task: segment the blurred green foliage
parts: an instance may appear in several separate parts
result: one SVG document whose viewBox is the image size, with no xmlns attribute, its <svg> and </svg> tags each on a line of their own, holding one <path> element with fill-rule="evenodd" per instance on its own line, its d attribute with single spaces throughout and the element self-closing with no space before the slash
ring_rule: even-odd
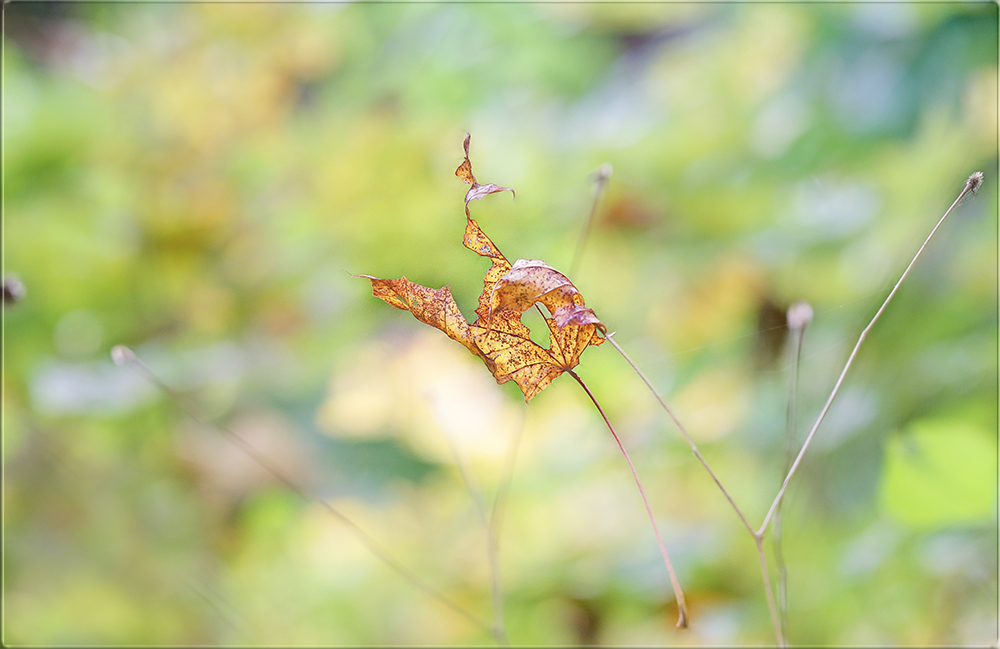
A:
<svg viewBox="0 0 1000 649">
<path fill-rule="evenodd" d="M 191 421 L 178 402 L 109 357 L 113 345 L 126 344 L 202 418 L 227 426 L 347 515 L 405 565 L 485 620 L 491 617 L 485 538 L 444 437 L 449 434 L 490 498 L 502 487 L 507 442 L 520 434 L 517 466 L 503 513 L 500 556 L 506 632 L 513 643 L 731 645 L 774 641 L 752 541 L 639 380 L 608 345 L 586 352 L 579 368 L 631 449 L 689 599 L 693 626 L 677 632 L 670 589 L 634 484 L 603 424 L 576 385 L 563 378 L 525 407 L 513 384 L 497 387 L 476 357 L 369 295 L 368 284 L 344 271 L 450 286 L 462 310 L 471 315 L 485 264 L 461 245 L 463 185 L 453 176 L 468 131 L 477 177 L 516 189 L 473 204 L 473 214 L 506 254 L 568 268 L 593 197 L 586 177 L 604 161 L 615 169 L 573 282 L 661 390 L 752 521 L 761 520 L 782 478 L 789 357 L 782 346 L 781 312 L 796 299 L 813 304 L 800 370 L 798 436 L 819 410 L 858 335 L 933 224 L 977 168 L 987 181 L 946 223 L 872 333 L 790 490 L 784 524 L 791 642 L 799 644 L 984 644 L 995 641 L 997 614 L 997 4 L 991 3 L 861 4 L 93 4 L 13 2 L 4 6 L 4 274 L 17 274 L 28 292 L 3 312 L 4 644 L 489 644 L 491 637 L 416 589 L 373 557 L 347 526 L 276 481 L 210 426 Z"/>
</svg>

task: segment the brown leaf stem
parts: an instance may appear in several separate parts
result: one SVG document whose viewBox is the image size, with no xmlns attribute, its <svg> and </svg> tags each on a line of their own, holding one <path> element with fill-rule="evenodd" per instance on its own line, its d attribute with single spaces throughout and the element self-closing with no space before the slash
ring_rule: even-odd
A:
<svg viewBox="0 0 1000 649">
<path fill-rule="evenodd" d="M 567 373 L 577 381 L 590 398 L 601 415 L 619 447 L 628 464 L 638 488 L 646 509 L 668 572 L 675 596 L 678 608 L 678 621 L 676 627 L 685 629 L 688 625 L 686 605 L 684 595 L 674 570 L 657 525 L 650 505 L 640 479 L 628 453 L 603 409 L 597 399 L 578 375 L 570 369 Z"/>
<path fill-rule="evenodd" d="M 779 646 L 784 646 L 785 642 L 781 630 L 770 582 L 766 558 L 763 548 L 763 533 L 755 531 L 743 513 L 725 488 L 684 427 L 649 380 L 619 344 L 613 339 L 614 331 L 605 337 L 622 356 L 643 381 L 654 396 L 676 425 L 697 459 L 699 460 L 738 516 L 754 540 L 757 550 L 762 569 L 767 600 L 772 621 L 774 625 L 777 642 Z"/>
<path fill-rule="evenodd" d="M 623 357 L 643 381 L 654 396 L 676 425 L 695 456 L 702 464 L 747 529 L 752 535 L 756 536 L 755 530 L 742 512 L 701 453 L 697 446 L 684 427 L 646 376 L 638 367 L 625 351 L 613 338 L 615 331 L 605 337 Z"/>
</svg>

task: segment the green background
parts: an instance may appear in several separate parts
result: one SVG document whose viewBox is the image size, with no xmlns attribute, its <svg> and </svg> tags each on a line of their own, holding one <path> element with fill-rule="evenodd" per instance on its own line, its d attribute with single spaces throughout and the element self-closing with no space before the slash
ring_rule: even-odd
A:
<svg viewBox="0 0 1000 649">
<path fill-rule="evenodd" d="M 601 419 L 575 382 L 563 376 L 526 406 L 513 383 L 498 387 L 480 361 L 443 335 L 374 298 L 360 273 L 450 287 L 467 317 L 474 309 L 487 263 L 462 246 L 464 185 L 453 175 L 468 131 L 476 177 L 516 189 L 472 203 L 473 215 L 509 259 L 536 258 L 567 271 L 590 305 L 661 391 L 754 525 L 760 523 L 783 477 L 789 356 L 780 324 L 782 310 L 799 299 L 813 305 L 799 368 L 798 440 L 813 422 L 860 333 L 933 225 L 976 169 L 986 183 L 947 220 L 866 342 L 789 491 L 783 522 L 791 642 L 820 645 L 984 645 L 997 639 L 997 7 L 996 3 L 828 4 L 13 4 L 3 6 L 4 274 L 17 274 L 28 293 L 4 311 L 3 414 L 4 644 L 491 644 L 492 636 L 435 601 L 377 560 L 346 525 L 267 474 L 207 421 L 227 427 L 362 528 L 398 561 L 482 619 L 494 622 L 485 536 L 447 440 L 490 500 L 503 488 L 508 444 L 521 439 L 502 517 L 499 552 L 505 631 L 513 644 L 766 644 L 774 641 L 753 541 L 651 395 L 610 344 L 585 351 L 579 369 L 630 449 L 689 601 L 692 628 L 678 632 L 672 594 L 636 485 Z M 581 258 L 573 258 L 594 195 L 587 176 L 606 161 L 614 171 Z M 110 359 L 114 345 L 128 345 L 176 396 Z"/>
</svg>

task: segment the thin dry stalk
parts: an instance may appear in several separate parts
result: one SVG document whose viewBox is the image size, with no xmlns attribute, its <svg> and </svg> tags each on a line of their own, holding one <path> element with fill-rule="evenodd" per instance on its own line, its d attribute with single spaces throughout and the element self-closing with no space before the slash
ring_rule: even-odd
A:
<svg viewBox="0 0 1000 649">
<path fill-rule="evenodd" d="M 613 338 L 614 332 L 605 336 L 644 382 L 648 388 L 674 422 L 689 445 L 693 454 L 697 457 L 714 481 L 742 522 L 754 540 L 761 566 L 768 604 L 778 646 L 785 646 L 785 640 L 777 611 L 771 586 L 766 556 L 763 547 L 763 532 L 755 531 L 700 452 L 697 446 L 684 427 L 649 380 L 624 350 Z"/>
<path fill-rule="evenodd" d="M 782 635 L 771 587 L 766 558 L 763 549 L 763 533 L 756 532 L 701 453 L 697 446 L 684 427 L 649 380 L 620 345 L 613 339 L 614 332 L 605 336 L 640 377 L 657 400 L 673 421 L 690 447 L 692 452 L 701 463 L 718 487 L 753 538 L 757 549 L 762 569 L 769 608 L 779 646 L 784 646 L 784 636 Z"/>
<path fill-rule="evenodd" d="M 569 276 L 575 276 L 578 265 L 581 259 L 584 248 L 589 238 L 591 232 L 596 211 L 597 205 L 605 187 L 612 174 L 612 166 L 608 163 L 604 163 L 589 177 L 594 180 L 595 186 L 594 197 L 588 217 L 583 230 L 582 230 L 573 259 L 570 265 Z"/>
<path fill-rule="evenodd" d="M 681 628 L 687 628 L 687 613 L 684 595 L 677 578 L 657 525 L 650 505 L 640 479 L 628 453 L 599 402 L 579 376 L 573 370 L 567 371 L 581 386 L 590 398 L 601 415 L 618 445 L 630 468 L 645 506 L 670 578 L 678 608 L 678 621 L 676 627 Z"/>
<path fill-rule="evenodd" d="M 117 365 L 131 369 L 163 391 L 179 409 L 200 425 L 212 428 L 220 432 L 233 444 L 284 485 L 305 500 L 317 503 L 330 515 L 345 525 L 371 554 L 412 586 L 443 605 L 482 631 L 492 634 L 493 630 L 491 626 L 426 582 L 394 558 L 363 529 L 321 497 L 296 482 L 271 463 L 240 435 L 223 425 L 205 420 L 184 404 L 184 398 L 164 382 L 126 346 L 119 345 L 112 349 L 112 358 Z"/>
<path fill-rule="evenodd" d="M 788 485 L 818 429 L 828 412 L 841 386 L 848 371 L 852 365 L 860 347 L 908 275 L 910 271 L 939 228 L 952 211 L 967 194 L 976 192 L 983 182 L 983 172 L 975 172 L 968 178 L 962 191 L 933 228 L 869 323 L 861 333 L 850 355 L 823 408 L 819 414 L 786 476 L 759 530 L 761 532 L 766 529 L 785 493 Z"/>
<path fill-rule="evenodd" d="M 486 523 L 490 537 L 490 541 L 493 545 L 491 549 L 491 561 L 498 561 L 500 531 L 502 526 L 504 506 L 512 483 L 518 450 L 523 431 L 525 421 L 522 416 L 521 423 L 509 440 L 504 462 L 502 476 Z M 498 564 L 490 570 L 496 576 L 493 582 L 493 593 L 495 625 L 499 628 L 501 636 L 497 640 L 506 647 L 508 643 L 504 630 L 505 624 L 503 615 L 502 600 L 502 595 L 500 591 L 499 568 Z"/>
<path fill-rule="evenodd" d="M 760 527 L 754 529 L 702 455 L 686 430 L 645 375 L 613 338 L 614 332 L 605 336 L 640 377 L 676 425 L 694 454 L 705 468 L 752 536 L 757 547 L 770 612 L 778 646 L 785 646 L 786 638 L 775 601 L 763 546 L 764 534 L 780 504 L 790 482 L 815 434 L 826 415 L 861 345 L 938 229 L 947 217 L 966 195 L 977 192 L 983 181 L 983 172 L 975 172 L 967 180 L 963 190 L 933 228 L 879 309 L 862 332 L 843 369 L 827 401 L 786 474 L 785 478 Z"/>
<path fill-rule="evenodd" d="M 697 446 L 684 427 L 649 380 L 620 345 L 613 338 L 616 332 L 612 332 L 605 337 L 623 357 L 643 381 L 654 396 L 676 425 L 695 456 L 699 460 L 716 484 L 751 535 L 755 535 L 755 530 L 742 512 L 701 453 Z"/>
<path fill-rule="evenodd" d="M 502 527 L 504 507 L 513 479 L 517 456 L 524 427 L 525 420 L 522 416 L 521 424 L 508 442 L 502 475 L 499 486 L 494 499 L 490 516 L 490 521 L 498 538 Z"/>
<path fill-rule="evenodd" d="M 505 631 L 502 588 L 501 584 L 499 564 L 499 548 L 497 534 L 491 518 L 487 511 L 485 496 L 482 490 L 474 480 L 460 452 L 451 436 L 442 430 L 459 473 L 465 487 L 470 496 L 478 516 L 484 528 L 486 538 L 488 562 L 491 586 L 491 596 L 494 620 L 491 631 L 500 646 L 509 646 Z"/>
<path fill-rule="evenodd" d="M 783 647 L 787 646 L 787 640 L 784 634 L 775 601 L 771 582 L 769 569 L 763 545 L 763 535 L 754 534 L 754 539 L 757 550 L 761 568 L 763 582 L 772 624 L 778 646 Z"/>
<path fill-rule="evenodd" d="M 801 362 L 801 352 L 805 329 L 813 317 L 812 307 L 805 302 L 797 302 L 788 309 L 786 321 L 792 335 L 790 348 L 792 359 L 788 390 L 785 439 L 785 464 L 783 472 L 787 473 L 795 456 L 795 432 L 797 428 L 797 395 L 798 375 Z M 788 633 L 787 567 L 784 557 L 782 537 L 783 503 L 776 512 L 772 527 L 772 540 L 778 577 L 777 588 L 777 605 L 782 637 L 787 641 Z"/>
</svg>

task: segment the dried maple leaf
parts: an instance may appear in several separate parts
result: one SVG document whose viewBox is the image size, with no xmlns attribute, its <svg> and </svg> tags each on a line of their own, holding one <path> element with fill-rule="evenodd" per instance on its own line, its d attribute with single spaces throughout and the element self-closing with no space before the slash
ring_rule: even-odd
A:
<svg viewBox="0 0 1000 649">
<path fill-rule="evenodd" d="M 577 325 L 593 324 L 603 326 L 592 310 L 584 306 L 583 297 L 567 277 L 552 267 L 539 260 L 517 260 L 510 270 L 497 281 L 491 293 L 491 308 L 495 309 L 504 307 L 523 311 L 540 302 L 549 310 L 560 329 L 570 324 Z"/>
<path fill-rule="evenodd" d="M 365 275 L 360 275 L 371 280 L 374 296 L 397 308 L 410 311 L 418 320 L 441 330 L 454 340 L 458 341 L 475 354 L 482 356 L 475 342 L 471 328 L 462 315 L 450 292 L 450 287 L 446 286 L 440 289 L 432 289 L 407 280 L 405 276 L 398 279 L 379 279 Z M 484 357 L 488 365 L 490 360 Z"/>
<path fill-rule="evenodd" d="M 471 200 L 478 200 L 490 194 L 502 191 L 510 191 L 513 195 L 515 190 L 494 184 L 480 185 L 473 174 L 472 169 L 471 162 L 469 158 L 469 147 L 471 138 L 471 134 L 467 134 L 464 143 L 465 158 L 463 162 L 455 171 L 455 175 L 462 179 L 467 184 L 472 185 L 465 195 L 465 209 L 467 218 L 471 218 L 468 205 Z"/>
<path fill-rule="evenodd" d="M 365 275 L 372 283 L 373 295 L 398 308 L 410 311 L 417 319 L 441 330 L 482 359 L 500 384 L 513 379 L 528 402 L 563 372 L 568 372 L 588 394 L 604 419 L 629 465 L 641 494 L 669 574 L 679 608 L 678 628 L 688 626 L 684 598 L 638 475 L 624 446 L 597 400 L 573 369 L 587 346 L 601 344 L 606 340 L 596 333 L 607 331 L 593 311 L 585 306 L 582 295 L 565 275 L 539 260 L 518 260 L 512 265 L 469 214 L 468 202 L 499 191 L 514 191 L 494 184 L 481 185 L 476 181 L 468 155 L 470 140 L 468 135 L 464 141 L 465 159 L 454 173 L 471 186 L 465 197 L 466 222 L 464 245 L 481 256 L 492 259 L 479 298 L 475 323 L 466 323 L 447 286 L 440 289 L 428 288 L 405 279 L 380 279 Z M 529 328 L 521 321 L 522 312 L 534 306 L 540 310 L 543 305 L 552 316 L 544 319 L 549 330 L 550 348 L 545 348 L 531 340 Z"/>
<path fill-rule="evenodd" d="M 481 256 L 491 259 L 473 323 L 466 322 L 447 287 L 433 289 L 416 284 L 403 277 L 396 279 L 381 279 L 365 275 L 371 282 L 374 296 L 397 308 L 410 311 L 418 320 L 437 328 L 481 358 L 499 383 L 514 380 L 528 402 L 559 375 L 574 368 L 588 345 L 599 345 L 605 341 L 596 331 L 606 332 L 605 328 L 591 309 L 585 307 L 583 297 L 568 278 L 543 262 L 535 260 L 518 260 L 513 266 L 469 215 L 468 201 L 499 191 L 513 191 L 493 184 L 479 185 L 474 178 L 468 156 L 469 136 L 464 143 L 466 158 L 455 174 L 473 186 L 466 195 L 466 223 L 464 245 Z M 530 330 L 521 320 L 522 311 L 540 304 L 553 316 L 545 319 L 550 334 L 550 348 L 544 348 L 530 339 Z"/>
</svg>

